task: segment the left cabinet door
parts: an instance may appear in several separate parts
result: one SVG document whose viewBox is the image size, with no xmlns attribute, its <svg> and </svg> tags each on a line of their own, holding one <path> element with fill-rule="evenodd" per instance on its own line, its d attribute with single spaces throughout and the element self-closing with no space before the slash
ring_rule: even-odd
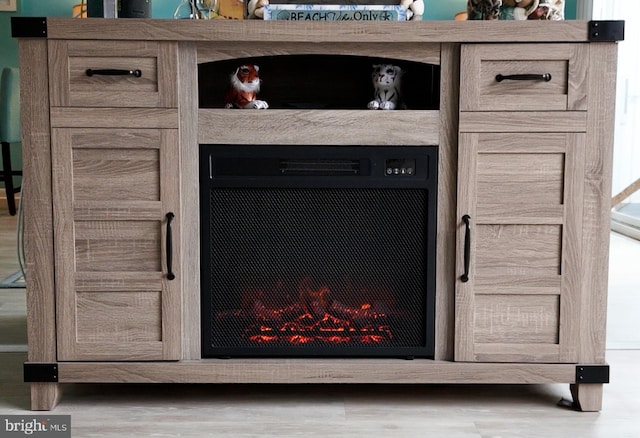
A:
<svg viewBox="0 0 640 438">
<path fill-rule="evenodd" d="M 52 154 L 55 244 L 58 360 L 177 360 L 181 354 L 181 307 L 179 241 L 180 237 L 178 129 L 53 128 L 52 133 Z M 167 218 L 168 212 L 175 215 L 171 222 Z"/>
</svg>

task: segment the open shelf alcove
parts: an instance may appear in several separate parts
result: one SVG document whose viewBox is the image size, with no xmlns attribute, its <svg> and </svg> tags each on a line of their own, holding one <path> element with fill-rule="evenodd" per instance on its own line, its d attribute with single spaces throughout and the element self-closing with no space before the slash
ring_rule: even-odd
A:
<svg viewBox="0 0 640 438">
<path fill-rule="evenodd" d="M 303 137 L 311 143 L 326 144 L 408 144 L 433 145 L 439 143 L 440 71 L 440 44 L 425 44 L 423 50 L 417 51 L 409 45 L 356 44 L 342 44 L 338 47 L 312 44 L 278 44 L 277 49 L 260 43 L 214 47 L 203 45 L 198 46 L 199 142 L 226 144 L 240 142 L 246 144 L 291 144 Z M 223 108 L 223 96 L 229 84 L 230 77 L 238 66 L 249 63 L 259 66 L 262 83 L 259 98 L 269 103 L 268 111 L 254 111 L 250 113 L 250 130 L 247 124 L 248 114 L 244 111 L 231 111 Z M 402 93 L 406 109 L 395 111 L 371 111 L 366 108 L 373 95 L 371 72 L 374 64 L 394 64 L 403 68 Z M 349 130 L 350 135 L 334 135 Z"/>
<path fill-rule="evenodd" d="M 268 101 L 270 109 L 322 109 L 326 110 L 343 109 L 366 109 L 368 103 L 373 97 L 373 88 L 371 80 L 372 66 L 378 64 L 392 64 L 402 68 L 401 89 L 402 101 L 408 110 L 437 110 L 439 106 L 439 87 L 440 69 L 438 65 L 413 61 L 364 56 L 338 55 L 274 55 L 248 58 L 242 58 L 199 64 L 199 108 L 223 108 L 222 98 L 229 84 L 229 80 L 239 66 L 249 64 L 258 66 L 261 80 L 260 99 Z"/>
</svg>

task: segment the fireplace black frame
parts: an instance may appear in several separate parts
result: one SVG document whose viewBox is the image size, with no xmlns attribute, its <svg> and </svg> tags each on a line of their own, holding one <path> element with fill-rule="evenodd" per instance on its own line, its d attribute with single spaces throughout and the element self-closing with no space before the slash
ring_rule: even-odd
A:
<svg viewBox="0 0 640 438">
<path fill-rule="evenodd" d="M 202 358 L 259 357 L 395 357 L 407 358 L 420 357 L 433 359 L 435 347 L 436 242 L 438 146 L 335 146 L 313 145 L 233 145 L 203 144 L 200 148 L 201 290 L 201 314 Z M 213 291 L 210 282 L 213 274 L 211 239 L 211 191 L 230 189 L 343 189 L 348 190 L 377 189 L 410 190 L 424 192 L 426 201 L 424 240 L 421 244 L 424 252 L 423 281 L 423 304 L 424 318 L 421 322 L 421 343 L 408 346 L 382 346 L 347 348 L 328 346 L 293 346 L 289 347 L 253 346 L 229 346 L 213 345 L 212 332 L 213 321 L 212 308 Z"/>
</svg>

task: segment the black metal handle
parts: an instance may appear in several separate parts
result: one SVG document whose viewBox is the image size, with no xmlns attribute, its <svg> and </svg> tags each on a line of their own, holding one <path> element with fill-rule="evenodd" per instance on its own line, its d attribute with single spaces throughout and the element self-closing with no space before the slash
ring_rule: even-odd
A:
<svg viewBox="0 0 640 438">
<path fill-rule="evenodd" d="M 552 77 L 551 73 L 545 73 L 541 74 L 522 74 L 504 75 L 500 74 L 496 75 L 495 79 L 497 82 L 501 82 L 505 80 L 518 80 L 522 81 L 526 80 L 539 81 L 543 81 L 547 82 L 551 81 Z"/>
<path fill-rule="evenodd" d="M 137 69 L 133 70 L 119 69 L 87 69 L 85 72 L 86 75 L 90 77 L 95 75 L 118 76 L 133 76 L 138 78 L 142 76 L 141 70 Z"/>
<path fill-rule="evenodd" d="M 471 217 L 468 215 L 464 215 L 462 219 L 465 223 L 466 232 L 465 230 L 464 252 L 464 272 L 460 279 L 463 282 L 469 282 L 469 277 L 471 249 Z"/>
<path fill-rule="evenodd" d="M 172 270 L 172 234 L 171 223 L 175 216 L 171 211 L 166 214 L 167 225 L 166 234 L 166 252 L 167 274 L 167 280 L 174 280 L 175 276 Z"/>
</svg>

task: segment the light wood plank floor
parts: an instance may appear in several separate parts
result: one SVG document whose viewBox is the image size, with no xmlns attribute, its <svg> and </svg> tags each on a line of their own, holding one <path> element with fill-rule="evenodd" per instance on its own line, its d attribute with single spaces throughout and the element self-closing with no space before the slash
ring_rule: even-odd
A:
<svg viewBox="0 0 640 438">
<path fill-rule="evenodd" d="M 640 438 L 640 380 L 636 375 L 640 359 L 640 350 L 611 350 L 606 353 L 611 369 L 611 383 L 605 386 L 603 411 L 596 413 L 582 413 L 556 406 L 559 399 L 570 399 L 568 385 L 355 385 L 314 386 L 310 385 L 67 385 L 61 404 L 51 414 L 69 414 L 72 418 L 73 437 L 323 437 L 476 437 L 480 438 L 517 437 L 587 437 Z M 22 366 L 27 354 L 19 349 L 25 341 L 24 289 L 0 290 L 0 415 L 29 414 L 29 386 L 22 382 Z M 630 282 L 627 276 L 637 266 L 639 243 L 613 237 L 612 258 L 631 265 L 612 268 L 611 293 L 614 297 L 609 318 L 616 323 L 614 333 L 639 327 L 634 312 L 629 312 L 629 300 L 637 302 L 638 281 Z M 11 261 L 15 246 L 15 221 L 0 208 L 0 273 L 17 270 L 17 261 Z"/>
<path fill-rule="evenodd" d="M 17 222 L 17 216 L 10 216 L 7 209 L 6 203 L 6 199 L 0 198 L 0 281 L 17 271 L 19 267 L 17 256 L 17 242 L 16 238 Z"/>
<path fill-rule="evenodd" d="M 640 436 L 640 380 L 635 377 L 640 351 L 609 351 L 609 358 L 612 368 L 612 383 L 605 387 L 603 411 L 596 413 L 582 413 L 555 406 L 559 399 L 569 397 L 567 385 L 431 385 L 417 386 L 369 385 L 347 386 L 185 385 L 69 385 L 61 402 L 52 414 L 71 414 L 74 437 L 278 437 L 390 437 L 456 437 L 498 438 L 530 437 L 541 438 L 560 437 L 583 438 L 587 437 L 636 438 Z M 1 353 L 0 358 L 0 414 L 28 414 L 28 386 L 19 382 L 25 353 Z"/>
</svg>

